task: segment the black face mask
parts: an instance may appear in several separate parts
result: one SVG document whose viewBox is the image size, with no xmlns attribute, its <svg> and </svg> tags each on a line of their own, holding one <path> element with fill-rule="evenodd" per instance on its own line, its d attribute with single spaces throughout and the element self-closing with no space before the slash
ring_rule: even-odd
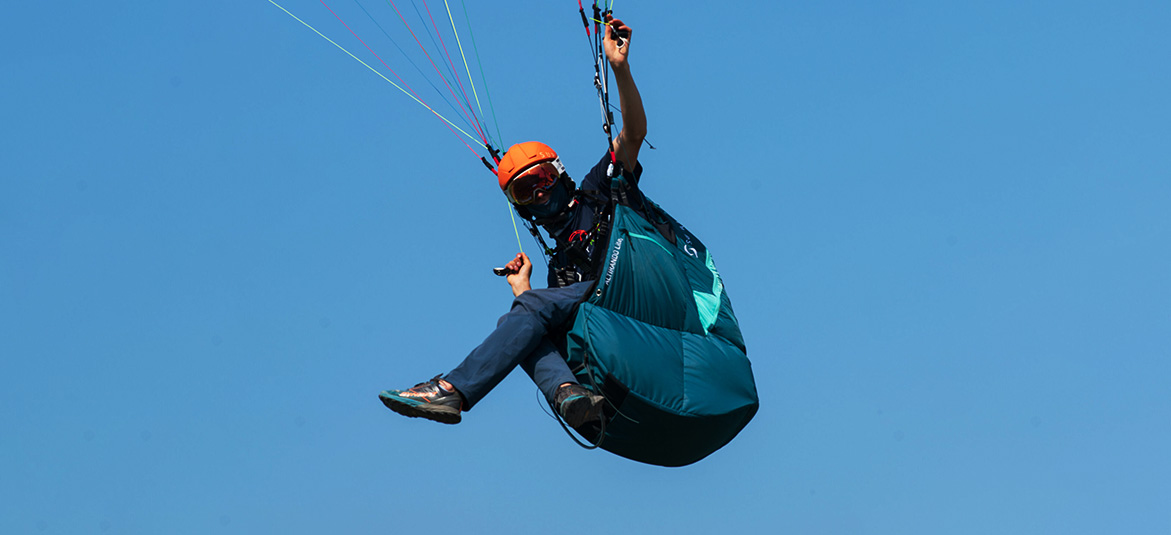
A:
<svg viewBox="0 0 1171 535">
<path fill-rule="evenodd" d="M 527 205 L 526 208 L 536 219 L 548 219 L 556 216 L 567 209 L 573 198 L 572 194 L 569 189 L 562 184 L 554 188 L 551 192 L 549 200 L 542 204 L 535 204 Z"/>
</svg>

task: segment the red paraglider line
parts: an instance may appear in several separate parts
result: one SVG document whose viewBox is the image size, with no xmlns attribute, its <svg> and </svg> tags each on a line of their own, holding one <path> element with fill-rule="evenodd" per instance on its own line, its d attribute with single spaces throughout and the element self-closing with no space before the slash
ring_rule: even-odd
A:
<svg viewBox="0 0 1171 535">
<path fill-rule="evenodd" d="M 457 70 L 439 31 L 427 4 L 426 0 L 422 0 L 424 7 L 428 14 L 428 16 L 431 20 L 433 28 L 435 29 L 436 35 L 452 69 L 453 75 L 458 85 L 461 89 L 465 102 L 469 108 L 471 107 L 470 102 L 466 94 L 466 89 L 462 86 L 462 82 L 459 76 L 454 74 Z M 484 133 L 480 132 L 482 138 Z M 487 142 L 486 137 L 484 142 Z"/>
<path fill-rule="evenodd" d="M 348 24 L 329 7 L 323 0 L 319 0 L 330 12 L 361 43 L 411 92 L 412 96 L 430 110 L 434 115 L 439 116 L 429 105 L 425 104 L 413 89 L 376 53 L 350 28 Z M 464 141 L 461 137 L 460 140 L 472 151 L 475 156 L 479 157 L 479 153 Z M 458 137 L 460 137 L 451 126 L 447 125 L 449 130 Z M 479 134 L 483 137 L 482 133 Z"/>
<path fill-rule="evenodd" d="M 417 36 L 398 9 L 393 0 L 387 0 L 416 42 L 433 67 L 436 71 L 455 100 L 460 103 L 460 109 L 468 120 L 475 128 L 486 145 L 487 140 L 479 126 L 479 121 L 472 118 L 473 114 L 466 108 L 454 91 L 435 63 L 419 40 Z"/>
<path fill-rule="evenodd" d="M 420 98 L 417 94 L 393 69 L 358 36 L 343 19 L 334 12 L 323 0 L 319 0 L 320 2 L 324 6 L 331 12 L 356 39 L 390 71 L 416 98 Z"/>
</svg>

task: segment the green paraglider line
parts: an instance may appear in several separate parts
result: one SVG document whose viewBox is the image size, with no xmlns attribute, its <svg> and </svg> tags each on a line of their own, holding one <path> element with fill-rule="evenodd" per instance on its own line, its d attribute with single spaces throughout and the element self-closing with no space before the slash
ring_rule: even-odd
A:
<svg viewBox="0 0 1171 535">
<path fill-rule="evenodd" d="M 365 13 L 367 17 L 381 32 L 402 55 L 405 60 L 413 66 L 420 76 L 423 77 L 441 99 L 454 111 L 458 114 L 459 110 L 443 94 L 434 83 L 410 57 L 397 42 L 363 5 L 359 0 L 354 0 L 354 3 Z M 473 128 L 469 122 L 465 119 L 465 123 L 471 128 Z"/>
<path fill-rule="evenodd" d="M 369 46 L 324 0 L 318 0 L 353 36 L 401 82 L 412 95 L 418 100 L 417 95 L 407 83 Z M 481 131 L 476 130 L 481 136 L 481 140 L 486 142 Z M 478 127 L 478 123 L 472 125 Z"/>
<path fill-rule="evenodd" d="M 474 83 L 460 39 L 447 0 L 444 1 L 445 6 L 457 44 L 465 69 L 465 73 L 467 74 L 476 104 L 481 116 L 485 116 L 474 84 Z"/>
<path fill-rule="evenodd" d="M 423 0 L 423 4 L 428 16 L 435 31 L 435 35 L 438 39 L 443 52 L 446 57 L 451 68 L 452 75 L 461 91 L 470 113 L 472 113 L 470 109 L 471 105 L 466 96 L 466 91 L 462 85 L 462 82 L 455 73 L 454 63 L 449 53 L 427 4 L 425 0 Z M 477 131 L 481 136 L 483 142 L 487 143 L 487 138 L 484 134 L 477 121 Z"/>
<path fill-rule="evenodd" d="M 468 109 L 464 109 L 464 105 L 454 91 L 451 86 L 427 51 L 426 47 L 423 46 L 415 32 L 398 9 L 393 0 L 386 0 L 407 29 L 425 56 L 433 66 L 450 93 L 456 101 L 460 103 L 460 107 L 471 123 L 478 124 L 478 122 L 471 119 L 472 112 Z M 486 140 L 486 136 L 483 136 L 481 131 L 477 128 L 477 133 L 481 133 L 481 139 L 477 140 L 482 143 Z M 424 20 L 424 29 L 427 28 Z M 427 35 L 431 35 L 429 30 Z M 454 78 L 454 73 L 451 74 Z M 422 18 L 420 13 L 420 20 Z"/>
<path fill-rule="evenodd" d="M 484 88 L 489 102 L 489 106 L 499 139 L 497 145 L 503 147 L 503 136 L 501 134 L 489 88 L 488 88 L 474 34 L 467 11 L 466 4 L 461 0 L 461 4 L 463 8 L 465 16 L 465 21 L 467 24 L 472 41 L 473 49 L 476 55 L 476 59 Z"/>
<path fill-rule="evenodd" d="M 432 33 L 430 29 L 427 29 L 427 22 L 419 8 L 418 2 L 411 0 L 411 8 L 415 9 L 415 13 L 419 19 L 420 27 L 426 30 L 427 36 L 435 50 L 439 53 L 439 43 L 436 39 L 436 34 Z M 448 80 L 456 80 L 456 71 L 444 63 L 444 69 L 446 72 L 439 70 L 438 65 L 436 68 L 436 73 L 446 84 Z M 406 21 L 406 17 L 399 13 L 399 19 L 403 21 L 403 25 L 411 32 L 413 31 Z M 423 46 L 423 42 L 419 42 L 419 48 L 429 60 L 431 56 Z M 465 101 L 459 102 L 460 107 L 472 108 L 472 104 Z M 386 4 L 396 9 L 396 13 L 398 8 L 392 0 L 386 0 Z M 456 92 L 452 91 L 452 97 L 456 96 Z M 451 78 L 446 77 L 451 75 Z"/>
<path fill-rule="evenodd" d="M 273 0 L 267 0 L 272 4 L 277 7 L 296 20 L 367 68 L 415 101 L 430 111 L 437 117 L 444 121 L 450 128 L 453 128 L 473 140 L 480 142 L 480 140 L 465 131 L 440 114 L 377 70 L 319 31 L 315 28 L 304 21 Z M 464 143 L 478 158 L 479 154 L 465 142 Z"/>
<path fill-rule="evenodd" d="M 300 23 L 331 44 L 371 71 L 419 104 L 446 123 L 446 124 L 454 133 L 457 131 L 467 137 L 478 142 L 484 142 L 483 136 L 478 139 L 461 128 L 436 111 L 414 95 L 414 94 L 388 78 L 376 69 L 324 34 L 308 23 L 301 19 L 284 7 L 273 0 L 269 0 L 269 2 L 298 22 Z M 523 242 L 519 234 L 519 229 L 516 222 L 516 216 L 514 209 L 510 203 L 506 203 L 508 206 L 510 219 L 514 228 L 514 233 L 517 239 L 518 245 L 520 252 L 524 253 Z M 479 58 L 478 49 L 475 44 L 473 32 L 472 36 L 473 42 L 473 50 L 475 50 L 482 80 L 485 78 L 483 72 L 482 63 Z M 490 93 L 487 93 L 489 101 L 490 108 L 492 112 L 498 135 L 500 135 L 499 126 L 496 120 L 495 113 L 491 99 Z M 464 56 L 465 70 L 468 71 L 469 81 L 471 80 L 470 70 Z M 461 137 L 461 141 L 477 156 L 480 156 L 472 147 L 465 142 L 464 143 Z M 453 32 L 455 28 L 453 19 L 450 13 L 450 8 L 448 8 L 449 18 L 453 23 Z M 467 18 L 466 3 L 464 6 L 465 18 Z M 460 46 L 461 54 L 463 54 L 462 43 Z M 476 98 L 478 106 L 479 104 L 478 94 Z M 473 94 L 477 94 L 476 93 L 473 84 Z M 482 107 L 479 112 L 483 113 Z M 449 90 L 452 89 L 448 85 Z M 408 32 L 410 30 L 408 25 Z M 445 1 L 445 5 L 448 3 Z"/>
<path fill-rule="evenodd" d="M 516 217 L 518 217 L 512 204 L 506 201 L 506 204 L 508 204 L 510 218 L 512 222 L 518 243 L 519 251 L 522 253 L 524 253 L 522 242 L 516 222 Z"/>
</svg>

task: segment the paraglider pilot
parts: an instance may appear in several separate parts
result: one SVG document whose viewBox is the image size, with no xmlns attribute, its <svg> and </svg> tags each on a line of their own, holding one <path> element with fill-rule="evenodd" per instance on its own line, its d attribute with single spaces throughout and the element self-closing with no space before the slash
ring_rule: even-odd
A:
<svg viewBox="0 0 1171 535">
<path fill-rule="evenodd" d="M 603 158 L 585 176 L 579 189 L 568 175 L 554 150 L 540 142 L 527 142 L 512 146 L 499 161 L 497 174 L 501 188 L 519 213 L 543 228 L 556 243 L 549 271 L 549 288 L 531 289 L 531 260 L 521 252 L 506 265 L 507 279 L 515 298 L 509 312 L 499 319 L 497 328 L 452 371 L 406 390 L 385 390 L 379 395 L 385 406 L 400 414 L 451 424 L 461 422 L 461 412 L 470 410 L 518 365 L 526 371 L 567 424 L 575 428 L 600 419 L 604 398 L 578 383 L 563 357 L 565 333 L 580 303 L 585 300 L 597 275 L 592 272 L 589 259 L 604 253 L 610 237 L 598 224 L 610 197 L 610 173 L 620 170 L 632 188 L 626 195 L 641 195 L 636 187 L 642 170 L 636 158 L 646 133 L 646 120 L 640 95 L 632 77 L 628 61 L 631 31 L 623 22 L 607 14 L 603 48 L 615 78 L 621 105 L 622 129 Z"/>
</svg>

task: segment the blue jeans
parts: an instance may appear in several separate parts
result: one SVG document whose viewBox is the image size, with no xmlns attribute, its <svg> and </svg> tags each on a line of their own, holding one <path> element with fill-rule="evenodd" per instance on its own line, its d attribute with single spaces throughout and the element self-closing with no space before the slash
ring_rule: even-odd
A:
<svg viewBox="0 0 1171 535">
<path fill-rule="evenodd" d="M 500 318 L 496 329 L 453 370 L 444 377 L 463 395 L 466 404 L 463 410 L 469 410 L 519 365 L 528 373 L 548 400 L 552 400 L 557 387 L 562 384 L 577 382 L 558 346 L 563 347 L 563 336 L 554 336 L 569 327 L 579 304 L 583 302 L 593 286 L 591 280 L 560 288 L 535 289 L 524 292 L 514 300 L 510 311 Z"/>
</svg>

